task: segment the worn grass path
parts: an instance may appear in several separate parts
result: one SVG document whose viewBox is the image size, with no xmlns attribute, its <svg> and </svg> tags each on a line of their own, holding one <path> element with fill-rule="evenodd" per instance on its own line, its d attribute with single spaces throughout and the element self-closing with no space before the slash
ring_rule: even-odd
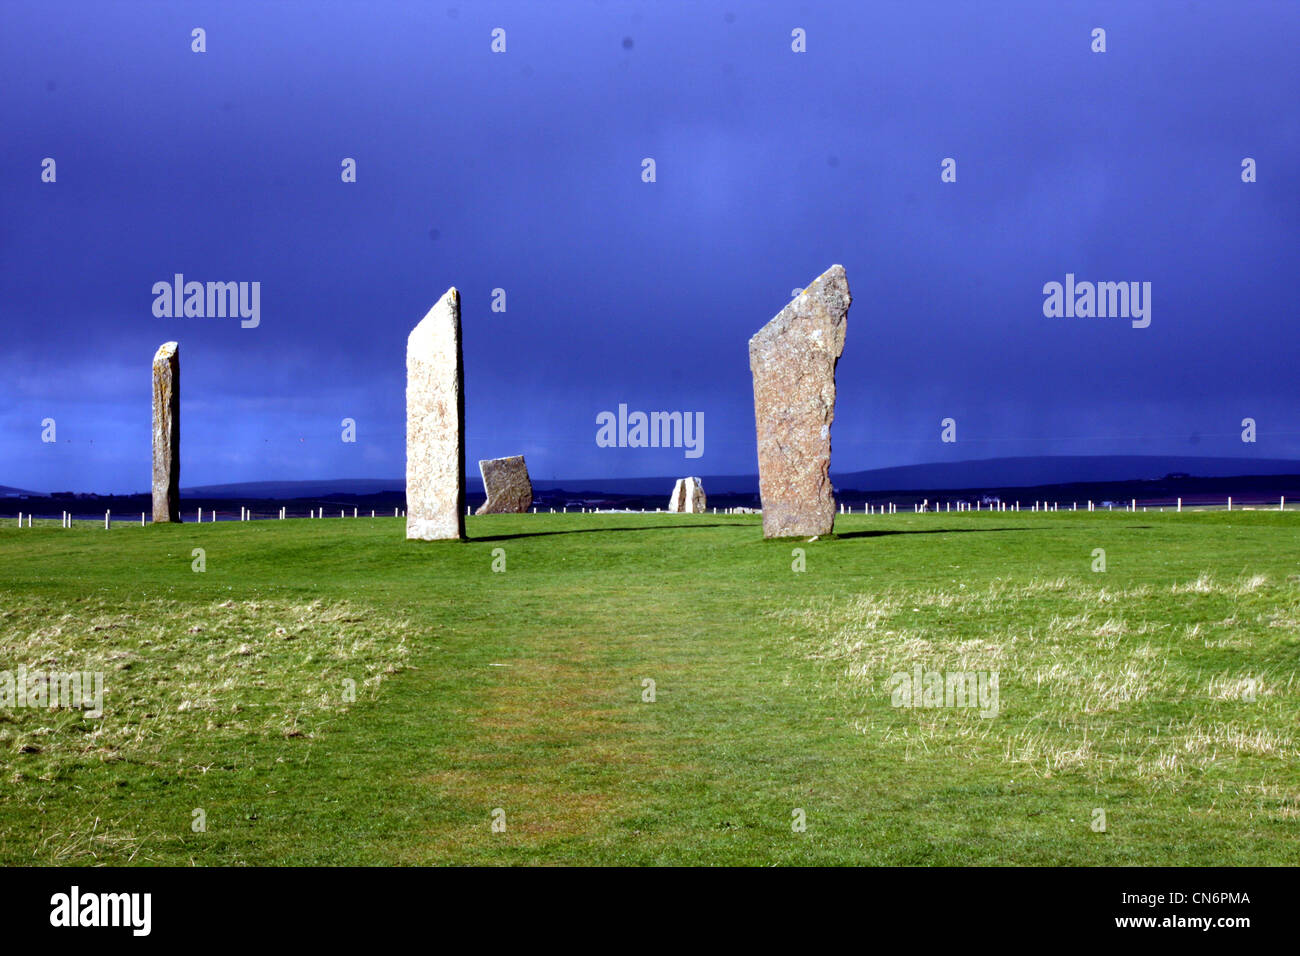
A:
<svg viewBox="0 0 1300 956">
<path fill-rule="evenodd" d="M 762 541 L 756 517 L 640 515 L 535 515 L 470 518 L 470 543 L 405 543 L 400 520 L 338 519 L 153 527 L 0 529 L 0 668 L 105 668 L 105 719 L 96 722 L 75 712 L 0 708 L 0 862 L 146 864 L 466 863 L 1249 864 L 1300 862 L 1300 514 L 1033 514 L 841 516 L 837 536 L 814 543 Z M 965 710 L 893 708 L 886 679 L 915 665 L 1000 672 L 1001 713 L 989 720 Z M 1091 572 L 1094 548 L 1106 549 L 1107 571 Z M 793 547 L 805 549 L 806 571 L 791 571 Z M 1090 827 L 1096 808 L 1106 810 L 1106 832 Z M 205 571 L 192 571 L 194 547 L 204 548 Z M 806 832 L 791 830 L 795 809 L 806 814 Z M 493 573 L 494 549 L 503 549 L 506 571 Z M 356 702 L 343 698 L 343 680 L 356 681 Z M 655 702 L 643 702 L 644 679 L 654 680 Z"/>
</svg>

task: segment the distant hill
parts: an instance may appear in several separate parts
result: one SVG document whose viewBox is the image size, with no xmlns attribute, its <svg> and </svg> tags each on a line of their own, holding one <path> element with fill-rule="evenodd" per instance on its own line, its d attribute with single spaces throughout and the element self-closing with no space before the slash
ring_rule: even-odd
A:
<svg viewBox="0 0 1300 956">
<path fill-rule="evenodd" d="M 831 473 L 836 488 L 870 491 L 928 489 L 933 490 L 988 487 L 1030 487 L 1047 485 L 1159 479 L 1171 473 L 1210 478 L 1262 475 L 1300 475 L 1300 460 L 1175 456 L 1050 456 L 1046 457 L 1019 457 L 914 465 L 845 473 Z"/>
<path fill-rule="evenodd" d="M 16 496 L 23 495 L 37 495 L 39 493 L 8 486 L 0 485 L 0 497 Z"/>
<path fill-rule="evenodd" d="M 889 491 L 1032 487 L 1051 485 L 1158 479 L 1170 474 L 1186 474 L 1193 477 L 1218 478 L 1259 475 L 1300 475 L 1300 460 L 1172 456 L 1055 456 L 987 459 L 912 465 L 852 472 L 831 472 L 836 489 L 868 492 Z M 404 492 L 404 478 L 306 480 L 302 481 L 271 481 L 199 486 L 182 489 L 182 496 L 215 499 L 286 499 L 349 495 L 373 495 Z M 676 479 L 694 470 L 684 467 L 682 474 L 657 477 L 533 480 L 537 491 L 595 492 L 616 495 L 668 495 Z M 707 494 L 753 494 L 758 488 L 757 474 L 703 476 Z M 467 478 L 467 491 L 482 493 L 482 482 L 476 473 Z"/>
<path fill-rule="evenodd" d="M 343 479 L 296 481 L 268 481 L 187 487 L 181 489 L 182 496 L 199 498 L 266 499 L 316 498 L 344 495 L 362 496 L 389 493 L 404 494 L 405 482 L 402 478 L 389 479 Z M 594 479 L 532 480 L 534 490 L 594 491 L 615 494 L 659 493 L 666 482 L 670 492 L 677 476 L 665 478 Z M 723 491 L 721 484 L 734 484 L 736 492 L 748 492 L 757 490 L 757 476 L 737 476 L 730 478 L 710 478 Z M 482 493 L 482 480 L 477 474 L 467 477 L 467 491 Z"/>
<path fill-rule="evenodd" d="M 266 481 L 198 486 L 181 488 L 182 497 L 217 499 L 225 498 L 238 499 L 275 499 L 316 498 L 340 495 L 369 495 L 387 493 L 404 493 L 405 479 L 336 479 L 293 481 Z"/>
</svg>

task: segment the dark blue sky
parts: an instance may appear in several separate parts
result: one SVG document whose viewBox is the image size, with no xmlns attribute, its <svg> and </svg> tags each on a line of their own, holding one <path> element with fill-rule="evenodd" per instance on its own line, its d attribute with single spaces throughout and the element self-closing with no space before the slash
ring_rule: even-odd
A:
<svg viewBox="0 0 1300 956">
<path fill-rule="evenodd" d="M 0 298 L 5 374 L 0 379 L 0 483 L 42 490 L 144 491 L 149 484 L 149 361 L 163 340 L 181 342 L 183 485 L 263 480 L 403 475 L 405 335 L 451 284 L 462 290 L 469 460 L 524 453 L 536 478 L 754 472 L 756 465 L 747 339 L 832 262 L 844 264 L 853 294 L 833 434 L 835 471 L 1002 455 L 1181 454 L 1300 458 L 1297 293 L 1300 258 L 1300 3 L 1276 2 L 1011 3 L 465 2 L 6 3 L 1 7 Z M 618 407 L 705 413 L 704 457 L 686 460 L 681 449 L 597 448 L 595 417 Z M 188 280 L 261 282 L 261 325 L 244 330 L 237 319 L 154 317 L 152 286 L 180 271 Z M 1152 321 L 1043 317 L 1043 285 L 1070 272 L 1082 280 L 1152 282 Z M 1257 419 L 1258 443 L 1242 444 L 1240 420 Z M 957 444 L 939 442 L 944 417 L 957 419 Z M 357 159 L 357 183 L 339 181 L 343 157 Z M 939 182 L 943 158 L 957 159 L 957 183 Z M 357 420 L 357 443 L 340 441 L 342 418 Z M 1241 182 L 1242 158 L 1257 160 L 1258 182 Z M 58 443 L 41 443 L 43 418 L 56 419 Z M 1107 53 L 1090 51 L 1092 28 L 1106 29 Z M 206 29 L 207 53 L 191 52 L 192 28 Z M 56 159 L 57 183 L 41 183 L 43 158 Z M 807 53 L 791 52 L 792 29 L 806 29 Z M 657 182 L 641 182 L 642 158 L 656 159 Z M 489 50 L 494 27 L 506 29 L 506 53 Z M 496 287 L 506 289 L 507 312 L 490 311 Z"/>
</svg>

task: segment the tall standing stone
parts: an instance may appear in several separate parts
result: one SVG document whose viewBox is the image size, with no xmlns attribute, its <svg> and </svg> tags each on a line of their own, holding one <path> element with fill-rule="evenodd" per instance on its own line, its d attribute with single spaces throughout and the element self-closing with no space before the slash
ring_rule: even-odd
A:
<svg viewBox="0 0 1300 956">
<path fill-rule="evenodd" d="M 523 455 L 478 461 L 486 495 L 486 501 L 476 510 L 475 514 L 526 513 L 532 504 L 532 489 Z"/>
<path fill-rule="evenodd" d="M 673 513 L 704 513 L 706 506 L 706 498 L 702 485 L 702 480 L 698 477 L 688 477 L 677 480 L 667 510 Z"/>
<path fill-rule="evenodd" d="M 407 455 L 406 478 L 407 519 L 406 537 L 414 540 L 464 539 L 465 488 L 463 364 L 458 290 L 453 287 L 434 305 L 407 338 Z"/>
<path fill-rule="evenodd" d="M 843 350 L 847 313 L 852 300 L 843 267 L 835 264 L 807 287 L 749 341 L 749 354 L 753 381 L 764 538 L 829 534 L 834 526 L 835 506 L 829 474 L 831 447 L 830 428 L 833 421 L 836 392 L 835 367 Z"/>
<path fill-rule="evenodd" d="M 180 522 L 179 485 L 180 456 L 179 451 L 180 434 L 179 413 L 179 359 L 177 342 L 167 342 L 160 346 L 154 357 L 152 367 L 152 509 L 154 523 Z"/>
</svg>

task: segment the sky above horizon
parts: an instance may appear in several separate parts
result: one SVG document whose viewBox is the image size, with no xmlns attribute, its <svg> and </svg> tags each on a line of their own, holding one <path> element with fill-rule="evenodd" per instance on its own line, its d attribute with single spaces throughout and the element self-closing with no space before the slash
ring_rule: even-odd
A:
<svg viewBox="0 0 1300 956">
<path fill-rule="evenodd" d="M 7 373 L 0 379 L 0 483 L 40 491 L 140 492 L 150 485 L 150 361 L 162 341 L 180 342 L 182 485 L 403 475 L 406 334 L 451 285 L 461 290 L 468 461 L 523 453 L 538 479 L 756 472 L 748 338 L 832 263 L 844 264 L 852 294 L 833 431 L 834 471 L 1003 456 L 1157 454 L 1300 459 L 1295 279 L 1300 272 L 1300 5 L 1291 2 L 905 3 L 728 2 L 54 3 L 0 6 L 0 127 L 0 305 Z M 703 415 L 703 450 L 599 447 L 596 416 L 619 408 Z M 180 273 L 188 281 L 259 282 L 260 319 L 155 316 L 153 286 Z M 1150 282 L 1150 320 L 1044 316 L 1045 283 Z M 941 161 L 956 159 L 956 182 L 941 182 Z M 1256 161 L 1257 182 L 1242 182 L 1243 158 Z M 1256 420 L 1256 442 L 1242 442 L 1242 419 Z M 945 418 L 956 421 L 956 442 L 940 440 Z M 356 160 L 356 182 L 341 179 L 343 159 Z M 1092 52 L 1096 27 L 1105 29 L 1106 52 Z M 205 30 L 205 52 L 193 52 L 193 28 Z M 495 28 L 505 30 L 505 53 L 491 50 Z M 55 182 L 42 182 L 44 159 L 55 160 Z M 655 160 L 655 182 L 643 182 L 643 159 Z"/>
</svg>

